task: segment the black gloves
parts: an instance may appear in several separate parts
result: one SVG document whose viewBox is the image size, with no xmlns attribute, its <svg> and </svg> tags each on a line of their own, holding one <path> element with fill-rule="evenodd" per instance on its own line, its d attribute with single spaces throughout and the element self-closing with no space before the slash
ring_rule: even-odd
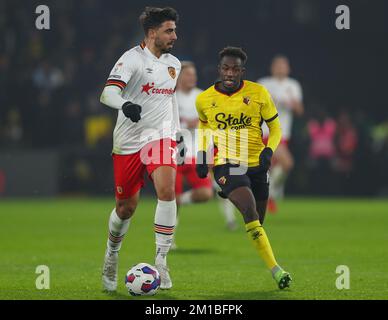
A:
<svg viewBox="0 0 388 320">
<path fill-rule="evenodd" d="M 206 152 L 204 151 L 198 151 L 196 161 L 196 171 L 199 178 L 206 178 L 208 174 L 209 171 L 208 166 L 206 162 Z"/>
<path fill-rule="evenodd" d="M 141 115 L 142 107 L 139 105 L 131 103 L 133 102 L 128 101 L 124 103 L 122 107 L 122 110 L 125 116 L 131 120 L 132 122 L 136 122 L 136 123 L 141 119 Z"/>
<path fill-rule="evenodd" d="M 183 136 L 181 133 L 177 133 L 176 137 L 177 147 L 177 153 L 176 160 L 178 165 L 183 165 L 184 163 L 185 156 L 186 152 L 186 147 L 184 141 Z"/>
<path fill-rule="evenodd" d="M 268 171 L 271 165 L 271 160 L 273 153 L 272 149 L 268 147 L 265 147 L 260 154 L 259 159 L 259 167 L 260 171 Z"/>
</svg>

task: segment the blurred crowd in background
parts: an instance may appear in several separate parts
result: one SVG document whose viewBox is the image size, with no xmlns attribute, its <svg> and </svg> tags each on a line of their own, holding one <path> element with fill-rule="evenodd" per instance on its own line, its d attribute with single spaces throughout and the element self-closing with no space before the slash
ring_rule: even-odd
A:
<svg viewBox="0 0 388 320">
<path fill-rule="evenodd" d="M 61 188 L 63 193 L 88 190 L 97 193 L 110 193 L 112 188 L 111 159 L 112 134 L 117 112 L 104 106 L 98 101 L 105 81 L 113 65 L 124 51 L 140 43 L 143 35 L 137 19 L 145 5 L 139 1 L 118 2 L 86 1 L 57 1 L 48 3 L 51 11 L 51 30 L 39 31 L 34 28 L 34 6 L 8 1 L 1 1 L 0 24 L 2 45 L 0 51 L 0 151 L 57 149 L 62 153 Z M 268 74 L 271 56 L 280 52 L 290 58 L 293 77 L 300 81 L 304 94 L 305 116 L 295 120 L 290 148 L 295 157 L 295 168 L 288 181 L 287 194 L 344 195 L 388 195 L 388 121 L 386 100 L 381 99 L 370 88 L 380 89 L 372 85 L 364 87 L 369 93 L 362 93 L 359 86 L 343 82 L 348 78 L 352 81 L 372 81 L 377 69 L 375 61 L 360 60 L 365 51 L 359 50 L 359 56 L 350 58 L 349 67 L 344 66 L 346 53 L 340 53 L 333 48 L 312 58 L 319 48 L 307 54 L 305 48 L 314 43 L 304 43 L 303 48 L 298 44 L 315 32 L 325 40 L 330 34 L 314 23 L 318 8 L 311 7 L 307 1 L 290 1 L 292 8 L 302 6 L 300 11 L 288 13 L 283 24 L 295 26 L 290 31 L 297 40 L 273 41 L 268 27 L 273 19 L 267 17 L 281 15 L 269 1 L 263 1 L 244 11 L 248 21 L 255 21 L 255 31 L 242 24 L 249 36 L 236 34 L 236 22 L 225 12 L 225 25 L 214 22 L 218 30 L 206 25 L 206 17 L 217 10 L 217 4 L 199 18 L 185 5 L 173 1 L 169 4 L 176 7 L 181 16 L 176 47 L 173 53 L 182 60 L 192 60 L 198 67 L 199 87 L 205 89 L 216 80 L 217 53 L 224 45 L 242 46 L 248 53 L 247 78 L 254 81 L 260 77 Z M 347 73 L 356 66 L 352 62 L 363 63 L 368 74 Z M 388 53 L 382 45 L 378 51 L 369 51 L 373 60 Z M 273 35 L 278 37 L 282 29 L 282 25 L 273 27 Z M 235 17 L 241 19 L 244 14 L 236 12 Z M 342 40 L 335 38 L 333 46 Z M 340 61 L 335 60 L 337 51 Z M 196 17 L 202 21 L 199 26 Z M 228 38 L 228 29 L 232 29 Z"/>
</svg>

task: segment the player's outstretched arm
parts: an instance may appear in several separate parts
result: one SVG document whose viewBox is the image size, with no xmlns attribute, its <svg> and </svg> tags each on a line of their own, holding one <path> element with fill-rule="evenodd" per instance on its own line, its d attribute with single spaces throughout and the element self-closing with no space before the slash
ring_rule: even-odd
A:
<svg viewBox="0 0 388 320">
<path fill-rule="evenodd" d="M 277 118 L 271 120 L 271 121 L 266 120 L 266 123 L 269 129 L 269 135 L 268 140 L 267 147 L 271 148 L 273 152 L 275 151 L 279 144 L 281 140 L 281 126 L 280 121 L 278 116 L 275 117 Z"/>
<path fill-rule="evenodd" d="M 200 119 L 199 123 L 198 132 L 198 150 L 196 158 L 196 170 L 198 177 L 203 178 L 207 177 L 209 171 L 207 157 L 208 157 L 207 152 L 209 149 L 212 139 L 211 131 L 209 127 L 208 123 Z"/>
<path fill-rule="evenodd" d="M 259 159 L 259 165 L 262 171 L 268 171 L 271 165 L 271 161 L 273 154 L 280 142 L 281 138 L 281 131 L 280 122 L 278 117 L 276 114 L 275 118 L 269 119 L 272 121 L 267 121 L 267 124 L 269 128 L 269 136 L 267 145 L 262 151 L 260 154 Z"/>
<path fill-rule="evenodd" d="M 198 129 L 198 150 L 196 160 L 196 170 L 198 177 L 202 178 L 206 178 L 209 171 L 207 157 L 207 152 L 209 149 L 212 139 L 212 135 L 208 120 L 202 109 L 203 103 L 202 104 L 201 93 L 196 100 L 196 107 L 199 118 Z"/>
<path fill-rule="evenodd" d="M 135 104 L 122 98 L 120 92 L 121 94 L 121 89 L 117 87 L 113 86 L 106 86 L 103 91 L 100 98 L 100 102 L 110 107 L 118 110 L 122 110 L 125 116 L 130 119 L 134 122 L 138 122 L 141 118 L 141 113 L 142 109 L 140 105 Z"/>
<path fill-rule="evenodd" d="M 261 110 L 261 114 L 262 118 L 266 123 L 269 129 L 269 136 L 267 146 L 264 150 L 270 148 L 274 153 L 281 140 L 281 127 L 277 109 L 269 92 L 265 89 L 263 92 L 264 107 Z"/>
<path fill-rule="evenodd" d="M 103 91 L 100 97 L 100 102 L 104 104 L 105 105 L 118 110 L 121 110 L 123 105 L 128 101 L 124 99 L 123 99 L 121 95 L 121 90 L 119 87 L 113 86 L 106 86 Z"/>
</svg>

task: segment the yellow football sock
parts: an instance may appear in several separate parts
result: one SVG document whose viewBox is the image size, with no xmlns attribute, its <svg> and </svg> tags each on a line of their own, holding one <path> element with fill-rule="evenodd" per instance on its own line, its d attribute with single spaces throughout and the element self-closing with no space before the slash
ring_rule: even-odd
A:
<svg viewBox="0 0 388 320">
<path fill-rule="evenodd" d="M 274 257 L 272 249 L 267 236 L 264 229 L 260 223 L 259 220 L 255 220 L 246 224 L 246 229 L 249 237 L 252 241 L 256 249 L 260 256 L 264 261 L 268 268 L 271 270 L 278 265 Z"/>
</svg>

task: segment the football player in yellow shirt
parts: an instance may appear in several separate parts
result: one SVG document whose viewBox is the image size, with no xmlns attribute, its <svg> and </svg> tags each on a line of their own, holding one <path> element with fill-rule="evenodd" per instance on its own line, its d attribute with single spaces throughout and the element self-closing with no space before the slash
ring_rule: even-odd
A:
<svg viewBox="0 0 388 320">
<path fill-rule="evenodd" d="M 257 251 L 271 272 L 280 289 L 288 288 L 292 279 L 290 274 L 282 269 L 276 261 L 263 226 L 267 203 L 269 186 L 268 173 L 271 162 L 271 158 L 281 139 L 281 128 L 276 108 L 268 91 L 264 86 L 243 79 L 247 57 L 246 53 L 240 48 L 226 47 L 219 54 L 219 74 L 220 80 L 197 97 L 196 106 L 199 117 L 199 143 L 196 170 L 199 177 L 204 178 L 208 176 L 209 166 L 214 159 L 214 177 L 221 189 L 220 195 L 229 199 L 242 214 L 246 227 L 247 232 Z M 267 124 L 270 132 L 267 146 L 263 143 L 261 126 L 264 120 Z M 212 160 L 212 146 L 218 151 Z"/>
</svg>

